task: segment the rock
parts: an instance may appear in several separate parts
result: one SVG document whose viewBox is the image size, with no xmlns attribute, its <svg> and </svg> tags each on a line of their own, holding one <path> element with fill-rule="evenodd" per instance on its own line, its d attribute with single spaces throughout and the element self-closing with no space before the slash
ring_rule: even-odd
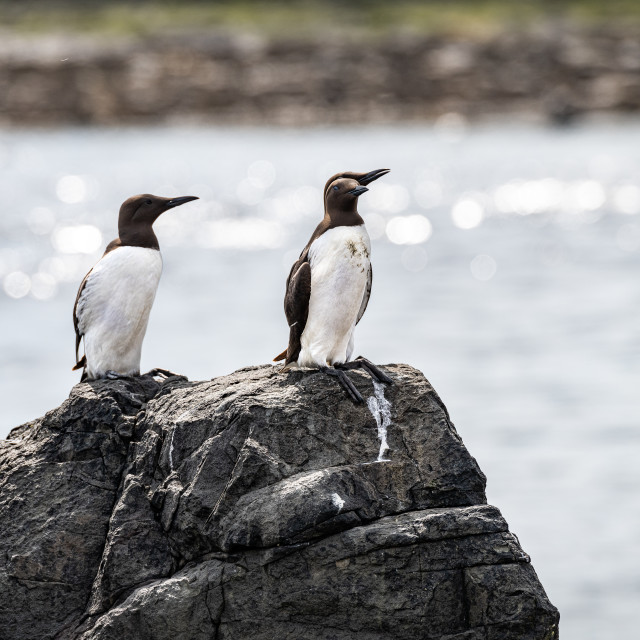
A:
<svg viewBox="0 0 640 640">
<path fill-rule="evenodd" d="M 368 407 L 351 404 L 334 380 L 316 372 L 300 371 L 283 374 L 271 366 L 251 367 L 208 382 L 190 382 L 179 376 L 159 382 L 150 377 L 77 384 L 61 407 L 16 430 L 0 446 L 0 634 L 4 640 L 210 639 L 375 640 L 384 638 L 460 640 L 557 639 L 558 612 L 548 600 L 525 553 L 496 508 L 486 504 L 484 476 L 464 446 L 441 400 L 420 372 L 403 364 L 385 368 L 395 381 L 391 388 L 373 384 L 361 371 L 349 374 L 368 401 Z"/>
<path fill-rule="evenodd" d="M 134 383 L 100 383 L 77 385 L 66 402 L 40 419 L 13 431 L 7 440 L 0 443 L 0 637 L 8 639 L 51 638 L 66 625 L 75 622 L 84 610 L 101 558 L 129 447 L 128 441 L 118 433 L 135 421 L 138 413 L 157 392 L 160 386 L 151 379 L 142 378 Z"/>
<path fill-rule="evenodd" d="M 184 121 L 292 125 L 430 121 L 452 111 L 473 118 L 508 114 L 549 119 L 558 124 L 592 113 L 640 112 L 640 62 L 637 24 L 620 20 L 591 26 L 558 20 L 539 27 L 517 28 L 510 23 L 490 34 L 400 33 L 363 40 L 325 32 L 302 38 L 211 31 L 133 38 L 75 34 L 30 36 L 7 32 L 0 36 L 0 122 L 8 125 L 131 124 Z"/>
</svg>

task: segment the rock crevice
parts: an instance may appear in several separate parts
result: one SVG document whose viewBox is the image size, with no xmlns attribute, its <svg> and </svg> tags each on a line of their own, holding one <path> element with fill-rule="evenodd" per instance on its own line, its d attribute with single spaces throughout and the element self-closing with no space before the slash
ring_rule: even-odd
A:
<svg viewBox="0 0 640 640">
<path fill-rule="evenodd" d="M 372 407 L 353 405 L 327 376 L 301 371 L 282 374 L 270 366 L 252 367 L 204 383 L 175 377 L 160 382 L 148 376 L 132 379 L 76 384 L 67 402 L 38 420 L 14 430 L 0 446 L 0 629 L 7 640 L 53 638 L 63 640 L 244 638 L 339 639 L 424 638 L 445 640 L 556 639 L 558 618 L 521 547 L 497 509 L 486 504 L 484 476 L 464 446 L 439 397 L 421 373 L 403 364 L 385 368 L 396 384 L 385 388 L 385 407 L 367 377 L 358 371 L 348 374 Z M 384 422 L 387 450 L 380 432 Z"/>
</svg>

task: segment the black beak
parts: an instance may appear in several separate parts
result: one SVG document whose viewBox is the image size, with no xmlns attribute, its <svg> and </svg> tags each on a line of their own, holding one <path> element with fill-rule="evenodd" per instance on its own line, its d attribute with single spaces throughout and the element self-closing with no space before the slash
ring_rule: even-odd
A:
<svg viewBox="0 0 640 640">
<path fill-rule="evenodd" d="M 362 185 L 367 185 L 390 172 L 390 169 L 377 169 L 379 170 L 374 170 L 368 173 L 357 181 Z"/>
<path fill-rule="evenodd" d="M 349 194 L 356 196 L 356 197 L 361 195 L 369 190 L 367 187 L 363 186 L 359 186 L 347 192 Z"/>
<path fill-rule="evenodd" d="M 167 209 L 176 207 L 191 201 L 199 199 L 198 197 L 194 196 L 186 196 L 180 197 L 170 199 L 166 204 Z"/>
</svg>

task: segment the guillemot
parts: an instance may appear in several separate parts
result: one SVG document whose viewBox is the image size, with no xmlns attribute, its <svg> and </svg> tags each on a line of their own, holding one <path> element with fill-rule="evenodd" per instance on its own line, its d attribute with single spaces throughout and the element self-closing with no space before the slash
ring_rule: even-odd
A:
<svg viewBox="0 0 640 640">
<path fill-rule="evenodd" d="M 391 379 L 367 359 L 359 357 L 350 362 L 354 346 L 354 328 L 365 312 L 371 292 L 372 272 L 370 257 L 371 245 L 363 220 L 357 210 L 358 197 L 368 190 L 367 185 L 389 172 L 387 168 L 364 173 L 344 172 L 332 176 L 325 185 L 324 194 L 325 214 L 297 260 L 293 265 L 287 280 L 284 308 L 290 331 L 288 348 L 273 360 L 285 360 L 284 371 L 294 366 L 316 368 L 337 378 L 353 400 L 358 403 L 363 402 L 362 396 L 346 374 L 345 369 L 362 368 L 378 381 L 391 384 Z"/>
<path fill-rule="evenodd" d="M 162 261 L 158 241 L 152 227 L 157 218 L 166 211 L 199 198 L 192 196 L 167 198 L 146 194 L 129 197 L 120 207 L 118 223 L 118 238 L 109 243 L 102 257 L 86 275 L 80 285 L 73 310 L 73 317 L 76 336 L 76 364 L 72 370 L 83 369 L 81 381 L 107 377 L 112 378 L 139 375 L 142 343 L 162 270 Z M 84 338 L 84 355 L 79 359 L 79 346 Z"/>
</svg>

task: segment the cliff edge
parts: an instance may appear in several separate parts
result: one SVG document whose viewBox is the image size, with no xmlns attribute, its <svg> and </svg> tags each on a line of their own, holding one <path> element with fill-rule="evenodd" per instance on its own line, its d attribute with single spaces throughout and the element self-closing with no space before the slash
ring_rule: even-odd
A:
<svg viewBox="0 0 640 640">
<path fill-rule="evenodd" d="M 162 381 L 149 377 L 77 384 L 66 402 L 40 419 L 13 430 L 7 441 L 0 441 L 0 637 L 6 640 L 52 639 L 63 640 L 211 640 L 322 640 L 438 639 L 443 640 L 557 640 L 559 614 L 549 601 L 526 555 L 497 509 L 486 504 L 484 475 L 461 441 L 440 398 L 420 372 L 404 364 L 385 367 L 395 385 L 383 388 L 358 371 L 349 373 L 368 405 L 354 406 L 334 380 L 320 373 L 298 371 L 284 374 L 269 365 L 249 368 L 203 383 L 176 376 Z"/>
</svg>

